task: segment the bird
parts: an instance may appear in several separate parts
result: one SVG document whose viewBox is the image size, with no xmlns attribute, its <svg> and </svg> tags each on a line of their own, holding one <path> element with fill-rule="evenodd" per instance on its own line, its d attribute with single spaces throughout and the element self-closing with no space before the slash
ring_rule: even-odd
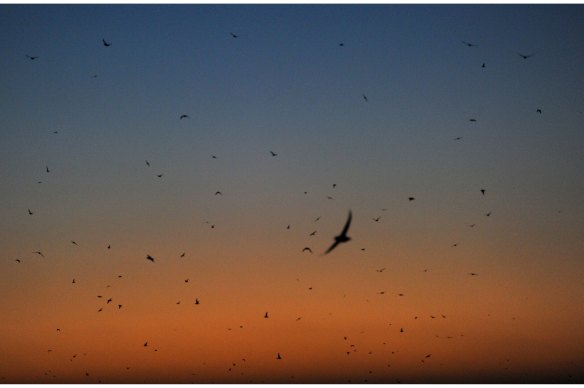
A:
<svg viewBox="0 0 584 388">
<path fill-rule="evenodd" d="M 162 172 L 161 174 L 157 174 L 157 177 L 160 178 L 164 175 Z"/>
<path fill-rule="evenodd" d="M 486 66 L 486 64 L 484 63 L 482 63 L 481 68 L 485 68 Z"/>
<path fill-rule="evenodd" d="M 118 309 L 121 309 L 122 307 L 122 305 L 120 304 L 118 304 Z"/>
<path fill-rule="evenodd" d="M 463 138 L 464 137 L 460 136 L 453 139 L 453 140 L 457 141 L 463 139 Z"/>
<path fill-rule="evenodd" d="M 216 155 L 212 155 L 210 156 L 214 159 L 217 159 L 217 156 Z"/>
<path fill-rule="evenodd" d="M 333 189 L 336 188 L 337 184 L 335 183 L 332 184 Z"/>
<path fill-rule="evenodd" d="M 28 208 L 28 213 L 29 215 L 33 215 L 34 213 L 29 209 Z"/>
<path fill-rule="evenodd" d="M 21 260 L 20 259 L 16 259 L 14 260 L 18 263 L 21 263 Z"/>
<path fill-rule="evenodd" d="M 271 151 L 269 151 L 272 157 L 274 157 L 278 155 L 278 154 L 270 150 Z"/>
<path fill-rule="evenodd" d="M 518 52 L 517 54 L 525 60 L 533 56 L 535 54 L 531 53 L 533 54 L 528 54 L 526 55 Z"/>
<path fill-rule="evenodd" d="M 349 228 L 352 220 L 352 213 L 350 209 L 349 211 L 348 218 L 345 225 L 343 229 L 339 235 L 334 237 L 334 242 L 327 250 L 324 254 L 328 254 L 329 253 L 333 250 L 341 243 L 345 243 L 349 241 L 351 239 L 347 234 Z"/>
<path fill-rule="evenodd" d="M 313 253 L 310 247 L 304 247 L 302 251 L 303 252 L 308 251 L 309 253 Z"/>
<path fill-rule="evenodd" d="M 408 197 L 408 200 L 411 201 L 415 200 L 415 197 Z"/>
<path fill-rule="evenodd" d="M 266 312 L 264 316 L 264 318 L 269 318 L 268 312 Z"/>
<path fill-rule="evenodd" d="M 45 257 L 43 253 L 40 251 L 36 251 L 32 253 L 35 253 L 42 257 Z"/>
<path fill-rule="evenodd" d="M 200 302 L 198 298 L 195 299 L 195 304 L 198 305 L 200 304 Z"/>
<path fill-rule="evenodd" d="M 343 41 L 342 43 L 341 41 L 339 44 L 340 47 L 343 47 L 344 45 Z"/>
<path fill-rule="evenodd" d="M 379 216 L 377 217 L 372 219 L 373 221 L 378 222 L 379 222 L 379 221 L 381 217 Z"/>
<path fill-rule="evenodd" d="M 107 304 L 111 303 L 113 300 L 112 298 L 109 298 L 106 303 Z"/>
<path fill-rule="evenodd" d="M 315 222 L 319 221 L 321 217 L 322 216 L 318 216 L 314 221 Z"/>
<path fill-rule="evenodd" d="M 31 60 L 34 60 L 38 58 L 38 56 L 31 56 L 27 54 L 25 56 Z"/>
<path fill-rule="evenodd" d="M 536 108 L 536 113 L 542 114 L 542 111 L 539 107 L 537 110 Z"/>
<path fill-rule="evenodd" d="M 281 353 L 277 353 L 277 359 L 280 360 L 282 359 L 281 355 L 279 354 Z"/>
<path fill-rule="evenodd" d="M 74 277 L 72 280 L 72 284 L 75 284 L 76 282 Z"/>
<path fill-rule="evenodd" d="M 482 195 L 485 195 L 485 191 L 487 190 L 483 189 L 480 189 L 480 193 L 481 191 Z"/>
<path fill-rule="evenodd" d="M 452 247 L 457 247 L 458 245 L 458 243 L 455 243 L 450 246 Z"/>
<path fill-rule="evenodd" d="M 109 243 L 107 247 L 108 250 L 111 249 L 111 245 Z"/>
<path fill-rule="evenodd" d="M 400 333 L 403 333 L 404 331 L 404 329 L 402 328 L 400 328 Z"/>
<path fill-rule="evenodd" d="M 462 41 L 462 43 L 469 47 L 478 47 L 478 45 L 470 42 L 464 41 Z"/>
<path fill-rule="evenodd" d="M 477 122 L 477 119 L 473 118 L 471 118 L 470 117 L 469 122 Z"/>
<path fill-rule="evenodd" d="M 386 268 L 385 267 L 383 268 L 378 269 L 375 271 L 380 273 L 383 272 Z"/>
<path fill-rule="evenodd" d="M 186 283 L 188 283 L 190 279 L 189 280 L 188 278 L 183 281 Z"/>
<path fill-rule="evenodd" d="M 366 95 L 364 94 L 362 94 L 362 96 L 366 103 L 367 101 L 368 103 L 368 99 Z"/>
<path fill-rule="evenodd" d="M 154 262 L 155 260 L 155 258 L 148 254 L 146 258 L 146 259 L 151 261 Z"/>
<path fill-rule="evenodd" d="M 146 165 L 149 167 L 150 167 L 150 162 L 147 160 L 145 160 Z"/>
<path fill-rule="evenodd" d="M 470 272 L 469 275 L 472 276 L 478 276 L 478 273 Z"/>
<path fill-rule="evenodd" d="M 50 173 L 50 168 L 49 170 L 48 166 L 46 166 L 46 172 L 49 173 Z"/>
<path fill-rule="evenodd" d="M 71 240 L 71 243 L 74 245 L 78 246 L 77 242 L 73 240 Z"/>
<path fill-rule="evenodd" d="M 185 257 L 185 254 L 187 253 L 183 252 L 180 256 L 181 258 Z"/>
<path fill-rule="evenodd" d="M 488 217 L 491 216 L 492 212 L 489 211 L 489 212 L 484 215 Z"/>
<path fill-rule="evenodd" d="M 107 42 L 106 40 L 102 38 L 102 40 L 103 46 L 107 47 L 111 46 L 111 42 Z"/>
<path fill-rule="evenodd" d="M 214 195 L 216 196 L 217 195 L 223 195 L 221 191 L 216 191 Z"/>
<path fill-rule="evenodd" d="M 179 119 L 182 120 L 186 118 L 190 118 L 189 115 L 185 114 L 181 114 L 183 115 L 180 115 Z"/>
<path fill-rule="evenodd" d="M 470 224 L 469 227 L 472 228 L 476 226 L 476 224 L 472 223 L 474 224 Z"/>
<path fill-rule="evenodd" d="M 230 32 L 231 37 L 233 38 L 237 38 L 240 36 L 232 32 Z"/>
<path fill-rule="evenodd" d="M 148 346 L 148 341 L 146 341 L 143 346 L 146 347 Z"/>
</svg>

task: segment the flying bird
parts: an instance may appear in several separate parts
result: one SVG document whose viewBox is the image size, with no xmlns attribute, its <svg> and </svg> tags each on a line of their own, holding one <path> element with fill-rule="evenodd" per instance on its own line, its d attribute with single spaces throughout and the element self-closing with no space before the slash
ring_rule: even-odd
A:
<svg viewBox="0 0 584 388">
<path fill-rule="evenodd" d="M 266 312 L 264 316 L 264 318 L 269 318 L 268 312 Z"/>
<path fill-rule="evenodd" d="M 312 236 L 316 235 L 317 231 L 316 230 L 312 232 L 308 235 L 310 236 Z"/>
<path fill-rule="evenodd" d="M 180 256 L 181 258 L 185 257 L 185 254 L 187 253 L 183 252 Z"/>
<path fill-rule="evenodd" d="M 45 257 L 41 251 L 36 251 L 32 253 L 35 253 L 41 256 L 41 257 Z"/>
<path fill-rule="evenodd" d="M 148 341 L 146 341 L 143 346 L 146 347 L 148 346 Z"/>
<path fill-rule="evenodd" d="M 344 243 L 349 242 L 351 238 L 347 235 L 348 230 L 350 226 L 352 218 L 352 212 L 349 210 L 348 218 L 345 225 L 343 229 L 339 235 L 334 237 L 335 242 L 327 249 L 324 254 L 328 254 L 329 253 L 337 247 L 340 243 Z"/>
<path fill-rule="evenodd" d="M 477 122 L 477 119 L 473 118 L 471 118 L 470 117 L 469 122 Z"/>
<path fill-rule="evenodd" d="M 49 173 L 50 173 L 50 168 L 49 170 L 48 166 L 46 166 L 46 172 Z"/>
<path fill-rule="evenodd" d="M 484 194 L 485 196 L 485 191 L 487 190 L 483 189 L 480 189 L 480 190 L 483 196 Z"/>
<path fill-rule="evenodd" d="M 482 63 L 481 68 L 485 68 L 486 66 L 486 64 L 484 63 Z"/>
<path fill-rule="evenodd" d="M 542 111 L 539 107 L 537 110 L 536 108 L 536 113 L 542 114 Z"/>
<path fill-rule="evenodd" d="M 367 101 L 368 103 L 368 99 L 366 95 L 364 94 L 362 94 L 362 96 L 366 103 Z"/>
<path fill-rule="evenodd" d="M 464 41 L 462 41 L 462 43 L 469 47 L 478 47 L 478 45 L 470 42 Z"/>
<path fill-rule="evenodd" d="M 14 260 L 18 263 L 21 263 L 21 260 L 20 259 L 16 259 Z"/>
<path fill-rule="evenodd" d="M 281 353 L 277 353 L 277 359 L 280 360 L 282 359 L 281 355 L 279 354 Z"/>
<path fill-rule="evenodd" d="M 517 53 L 518 55 L 524 59 L 527 59 L 533 56 L 535 54 L 531 53 L 533 54 L 524 55 L 526 54 Z"/>
<path fill-rule="evenodd" d="M 232 32 L 230 32 L 231 37 L 233 38 L 237 38 L 240 36 Z"/>
<path fill-rule="evenodd" d="M 306 247 L 304 248 L 303 248 L 302 252 L 309 251 L 307 252 L 313 253 L 310 247 Z"/>
<path fill-rule="evenodd" d="M 75 282 L 75 278 L 72 279 L 72 284 L 73 284 L 77 283 Z"/>
<path fill-rule="evenodd" d="M 373 221 L 378 222 L 379 222 L 379 221 L 381 217 L 379 216 L 377 217 L 372 219 Z"/>
<path fill-rule="evenodd" d="M 73 240 L 71 240 L 71 243 L 74 245 L 78 246 L 77 242 Z"/>
<path fill-rule="evenodd" d="M 107 42 L 106 40 L 102 38 L 102 40 L 103 46 L 107 47 L 111 46 L 111 42 Z"/>
<path fill-rule="evenodd" d="M 108 244 L 107 248 L 108 250 L 111 249 L 111 245 Z"/>
<path fill-rule="evenodd" d="M 29 215 L 33 215 L 34 213 L 29 209 L 28 208 L 28 213 Z"/>
<path fill-rule="evenodd" d="M 186 118 L 190 118 L 187 114 L 183 114 L 178 118 L 181 120 L 185 119 Z"/>
<path fill-rule="evenodd" d="M 478 276 L 478 273 L 470 272 L 472 273 L 469 273 L 470 276 Z"/>
<path fill-rule="evenodd" d="M 488 217 L 491 216 L 492 212 L 489 212 L 484 215 Z"/>
<path fill-rule="evenodd" d="M 270 150 L 271 151 L 269 151 L 272 157 L 274 157 L 278 155 L 278 154 Z"/>
<path fill-rule="evenodd" d="M 38 58 L 38 56 L 31 56 L 27 54 L 28 55 L 24 55 L 31 60 L 34 60 Z"/>
<path fill-rule="evenodd" d="M 198 298 L 195 299 L 195 304 L 198 305 L 200 304 L 200 302 Z"/>
<path fill-rule="evenodd" d="M 455 140 L 457 141 L 463 139 L 463 137 L 461 136 L 459 137 L 457 137 L 452 140 Z"/>
<path fill-rule="evenodd" d="M 112 298 L 109 298 L 106 303 L 107 304 L 111 303 L 113 300 Z"/>
<path fill-rule="evenodd" d="M 386 269 L 385 266 L 384 268 L 378 269 L 375 271 L 381 273 L 382 272 Z"/>
<path fill-rule="evenodd" d="M 338 46 L 343 47 L 344 45 L 344 43 L 342 42 L 338 44 L 340 45 Z"/>
<path fill-rule="evenodd" d="M 221 191 L 216 191 L 214 195 L 216 196 L 217 195 L 223 195 Z"/>
<path fill-rule="evenodd" d="M 120 304 L 118 304 L 118 309 L 121 309 L 122 307 L 122 305 Z"/>
<path fill-rule="evenodd" d="M 154 262 L 155 260 L 155 258 L 148 254 L 146 258 L 146 259 L 151 261 Z"/>
<path fill-rule="evenodd" d="M 408 200 L 411 201 L 415 200 L 415 197 L 408 197 Z"/>
<path fill-rule="evenodd" d="M 150 162 L 147 160 L 145 160 L 146 165 L 149 167 L 150 167 Z"/>
<path fill-rule="evenodd" d="M 160 178 L 164 175 L 162 172 L 161 174 L 157 174 L 157 177 Z"/>
</svg>

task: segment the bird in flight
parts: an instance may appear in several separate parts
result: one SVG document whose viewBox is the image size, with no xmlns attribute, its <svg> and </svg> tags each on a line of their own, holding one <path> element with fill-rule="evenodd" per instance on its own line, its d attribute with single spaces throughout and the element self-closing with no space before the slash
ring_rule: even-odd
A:
<svg viewBox="0 0 584 388">
<path fill-rule="evenodd" d="M 33 215 L 34 213 L 29 209 L 28 208 L 28 213 L 29 215 Z"/>
<path fill-rule="evenodd" d="M 186 252 L 183 252 L 180 256 L 181 258 L 185 257 Z"/>
<path fill-rule="evenodd" d="M 148 254 L 146 258 L 146 259 L 151 261 L 154 262 L 155 260 L 155 258 Z"/>
<path fill-rule="evenodd" d="M 539 107 L 537 110 L 536 108 L 536 113 L 542 114 L 542 111 Z"/>
<path fill-rule="evenodd" d="M 232 32 L 230 32 L 231 37 L 233 38 L 237 38 L 240 36 Z"/>
<path fill-rule="evenodd" d="M 352 213 L 349 209 L 349 213 L 348 218 L 345 225 L 343 229 L 339 235 L 334 237 L 335 242 L 327 249 L 324 254 L 328 254 L 329 253 L 337 247 L 340 243 L 344 243 L 349 242 L 351 238 L 347 235 L 348 230 L 350 226 L 352 218 Z"/>
<path fill-rule="evenodd" d="M 221 191 L 216 191 L 214 195 L 223 195 Z"/>
<path fill-rule="evenodd" d="M 190 118 L 187 114 L 183 114 L 178 118 L 181 120 L 185 119 L 186 118 Z"/>
<path fill-rule="evenodd" d="M 278 154 L 272 151 L 269 151 L 272 157 L 274 157 L 278 155 Z"/>
<path fill-rule="evenodd" d="M 455 138 L 452 140 L 458 141 L 464 138 L 461 136 Z"/>
<path fill-rule="evenodd" d="M 198 298 L 195 299 L 195 304 L 198 305 L 200 304 L 200 302 Z"/>
<path fill-rule="evenodd" d="M 408 197 L 408 200 L 411 201 L 415 200 L 415 197 Z"/>
<path fill-rule="evenodd" d="M 30 60 L 34 60 L 38 58 L 38 56 L 31 56 L 27 54 L 26 57 L 30 59 Z"/>
<path fill-rule="evenodd" d="M 266 312 L 264 316 L 264 318 L 269 318 L 268 312 Z"/>
<path fill-rule="evenodd" d="M 372 219 L 373 221 L 378 222 L 379 222 L 379 221 L 381 217 L 379 216 L 377 217 Z"/>
<path fill-rule="evenodd" d="M 310 247 L 306 247 L 304 248 L 303 248 L 302 252 L 309 251 L 307 252 L 313 253 Z"/>
<path fill-rule="evenodd" d="M 74 245 L 78 246 L 77 242 L 73 240 L 71 240 L 71 243 Z"/>
<path fill-rule="evenodd" d="M 164 175 L 162 172 L 161 174 L 157 174 L 157 177 L 160 178 Z"/>
<path fill-rule="evenodd" d="M 343 47 L 344 45 L 344 43 L 342 42 L 338 44 L 340 45 L 338 46 Z"/>
<path fill-rule="evenodd" d="M 106 40 L 102 38 L 102 40 L 103 46 L 107 47 L 111 46 L 111 42 L 107 42 Z"/>
<path fill-rule="evenodd" d="M 492 212 L 489 211 L 489 212 L 484 215 L 488 217 L 491 216 Z"/>
<path fill-rule="evenodd" d="M 107 249 L 111 249 L 111 245 L 109 245 L 108 244 Z"/>
<path fill-rule="evenodd" d="M 517 53 L 518 55 L 524 59 L 527 59 L 533 56 L 535 54 L 531 54 L 525 55 L 526 54 Z"/>
<path fill-rule="evenodd" d="M 477 122 L 477 119 L 473 118 L 471 118 L 470 117 L 469 122 Z"/>
<path fill-rule="evenodd" d="M 317 232 L 316 230 L 312 232 L 308 235 L 311 236 L 315 236 Z"/>
<path fill-rule="evenodd" d="M 149 167 L 150 167 L 150 162 L 147 160 L 145 160 L 146 165 Z"/>
<path fill-rule="evenodd" d="M 478 47 L 478 45 L 470 42 L 464 41 L 462 41 L 462 43 L 469 47 Z"/>
<path fill-rule="evenodd" d="M 469 273 L 470 276 L 478 276 L 478 273 L 470 272 L 472 273 Z"/>
<path fill-rule="evenodd" d="M 46 172 L 49 173 L 50 173 L 50 168 L 49 170 L 48 166 L 46 166 Z"/>
<path fill-rule="evenodd" d="M 42 257 L 45 257 L 43 253 L 40 251 L 36 251 L 32 253 L 35 253 Z"/>
<path fill-rule="evenodd" d="M 378 269 L 375 271 L 381 273 L 382 272 L 386 269 L 385 266 L 384 268 Z"/>
<path fill-rule="evenodd" d="M 485 189 L 480 189 L 480 190 L 483 196 L 484 194 L 485 196 Z"/>
<path fill-rule="evenodd" d="M 21 263 L 21 260 L 20 259 L 16 259 L 14 260 L 18 263 Z"/>
<path fill-rule="evenodd" d="M 367 102 L 368 102 L 368 99 L 366 95 L 364 94 L 362 94 L 363 99 Z"/>
<path fill-rule="evenodd" d="M 484 63 L 482 63 L 481 68 L 485 68 L 486 66 L 486 64 Z"/>
<path fill-rule="evenodd" d="M 280 360 L 282 359 L 281 355 L 279 354 L 281 353 L 277 353 L 277 359 Z"/>
</svg>

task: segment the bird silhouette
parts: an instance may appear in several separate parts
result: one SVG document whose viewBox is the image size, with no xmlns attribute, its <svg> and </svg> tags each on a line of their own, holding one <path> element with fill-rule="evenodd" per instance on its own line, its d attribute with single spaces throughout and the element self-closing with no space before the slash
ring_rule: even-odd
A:
<svg viewBox="0 0 584 388">
<path fill-rule="evenodd" d="M 470 42 L 464 41 L 462 41 L 462 43 L 469 47 L 478 47 L 478 45 Z"/>
<path fill-rule="evenodd" d="M 344 45 L 344 43 L 342 42 L 338 44 L 340 45 L 338 46 L 343 47 Z"/>
<path fill-rule="evenodd" d="M 150 167 L 150 162 L 147 160 L 145 160 L 146 165 L 149 167 Z"/>
<path fill-rule="evenodd" d="M 48 166 L 46 166 L 46 172 L 49 173 L 50 173 L 50 168 L 49 170 Z"/>
<path fill-rule="evenodd" d="M 470 272 L 469 275 L 472 276 L 478 276 L 478 273 Z"/>
<path fill-rule="evenodd" d="M 183 114 L 178 118 L 181 120 L 185 119 L 186 118 L 190 118 L 187 114 Z"/>
<path fill-rule="evenodd" d="M 18 263 L 21 263 L 21 260 L 20 259 L 16 259 L 14 260 Z"/>
<path fill-rule="evenodd" d="M 25 56 L 31 60 L 34 60 L 38 58 L 38 56 L 31 56 L 27 54 Z"/>
<path fill-rule="evenodd" d="M 264 316 L 264 318 L 269 318 L 268 312 L 266 312 Z"/>
<path fill-rule="evenodd" d="M 180 256 L 181 258 L 185 257 L 185 254 L 187 253 L 183 252 Z"/>
<path fill-rule="evenodd" d="M 278 154 L 270 150 L 271 151 L 269 151 L 272 157 L 274 157 L 278 155 Z"/>
<path fill-rule="evenodd" d="M 316 230 L 312 232 L 308 235 L 311 236 L 315 236 L 317 232 Z"/>
<path fill-rule="evenodd" d="M 195 299 L 195 304 L 198 305 L 200 304 L 200 302 L 198 298 Z"/>
<path fill-rule="evenodd" d="M 408 200 L 411 201 L 415 200 L 415 197 L 408 197 Z"/>
<path fill-rule="evenodd" d="M 482 195 L 485 195 L 485 191 L 487 190 L 483 189 L 480 189 L 480 193 L 481 191 Z"/>
<path fill-rule="evenodd" d="M 122 307 L 122 305 L 120 304 L 118 304 L 118 309 L 121 309 Z"/>
<path fill-rule="evenodd" d="M 375 271 L 380 273 L 383 272 L 386 268 L 385 267 L 383 268 L 378 269 Z"/>
<path fill-rule="evenodd" d="M 282 359 L 281 355 L 279 354 L 281 353 L 277 353 L 277 359 L 280 360 Z"/>
<path fill-rule="evenodd" d="M 72 284 L 75 284 L 76 282 L 74 277 L 72 280 Z"/>
<path fill-rule="evenodd" d="M 214 195 L 216 196 L 217 195 L 223 195 L 221 191 L 216 191 Z"/>
<path fill-rule="evenodd" d="M 106 303 L 107 304 L 111 303 L 113 300 L 112 298 L 109 298 Z"/>
<path fill-rule="evenodd" d="M 469 122 L 477 122 L 477 119 L 473 118 L 471 118 L 470 117 Z"/>
<path fill-rule="evenodd" d="M 71 240 L 71 243 L 74 245 L 78 246 L 77 242 L 73 240 Z"/>
<path fill-rule="evenodd" d="M 457 137 L 452 140 L 455 140 L 457 141 L 463 139 L 463 137 L 461 136 L 459 137 Z"/>
<path fill-rule="evenodd" d="M 109 243 L 107 247 L 108 250 L 111 249 L 111 245 Z"/>
<path fill-rule="evenodd" d="M 349 210 L 348 218 L 345 225 L 343 229 L 339 235 L 334 237 L 334 243 L 326 250 L 324 254 L 328 254 L 329 253 L 336 248 L 339 244 L 348 242 L 351 238 L 347 235 L 348 230 L 350 226 L 352 218 L 352 212 Z"/>
<path fill-rule="evenodd" d="M 303 248 L 302 252 L 309 251 L 307 252 L 313 253 L 310 247 L 306 247 L 304 248 Z"/>
<path fill-rule="evenodd" d="M 154 262 L 155 260 L 155 258 L 148 254 L 146 258 L 146 259 L 151 261 Z"/>
<path fill-rule="evenodd" d="M 240 36 L 232 32 L 230 32 L 231 37 L 233 38 L 237 38 Z"/>
<path fill-rule="evenodd" d="M 29 215 L 33 215 L 34 213 L 29 209 L 28 208 L 28 213 Z"/>
<path fill-rule="evenodd" d="M 368 102 L 368 99 L 366 95 L 364 94 L 362 94 L 362 98 L 366 101 L 364 102 Z"/>
<path fill-rule="evenodd" d="M 537 110 L 536 108 L 536 113 L 542 114 L 542 111 L 539 107 Z"/>
<path fill-rule="evenodd" d="M 143 346 L 146 347 L 148 346 L 148 341 L 146 341 Z"/>
<path fill-rule="evenodd" d="M 44 258 L 45 257 L 43 253 L 40 251 L 36 251 L 32 253 L 35 253 Z"/>
<path fill-rule="evenodd" d="M 491 216 L 492 212 L 489 212 L 484 215 L 488 217 Z"/>
<path fill-rule="evenodd" d="M 377 217 L 372 219 L 373 221 L 378 222 L 379 222 L 379 221 L 381 217 L 379 216 Z"/>
<path fill-rule="evenodd" d="M 102 40 L 103 46 L 108 47 L 112 46 L 111 45 L 111 42 L 107 42 L 106 40 L 102 38 Z"/>
<path fill-rule="evenodd" d="M 535 54 L 531 53 L 533 54 L 528 54 L 526 55 L 518 52 L 517 54 L 525 60 L 533 56 Z"/>
<path fill-rule="evenodd" d="M 484 63 L 482 63 L 481 68 L 485 68 L 486 66 L 486 64 Z"/>
<path fill-rule="evenodd" d="M 164 175 L 162 172 L 161 174 L 157 174 L 157 177 L 160 178 Z"/>
</svg>

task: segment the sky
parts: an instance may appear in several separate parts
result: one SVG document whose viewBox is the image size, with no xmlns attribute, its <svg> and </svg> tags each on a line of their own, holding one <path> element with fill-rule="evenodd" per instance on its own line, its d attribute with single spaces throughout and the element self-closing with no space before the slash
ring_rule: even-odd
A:
<svg viewBox="0 0 584 388">
<path fill-rule="evenodd" d="M 584 382 L 584 201 L 584 40 L 583 5 L 460 5 L 306 5 L 201 5 L 42 5 L 0 5 L 0 282 L 0 383 L 551 383 Z M 350 211 L 353 217 L 347 233 L 351 240 L 324 254 L 344 227 Z"/>
</svg>

